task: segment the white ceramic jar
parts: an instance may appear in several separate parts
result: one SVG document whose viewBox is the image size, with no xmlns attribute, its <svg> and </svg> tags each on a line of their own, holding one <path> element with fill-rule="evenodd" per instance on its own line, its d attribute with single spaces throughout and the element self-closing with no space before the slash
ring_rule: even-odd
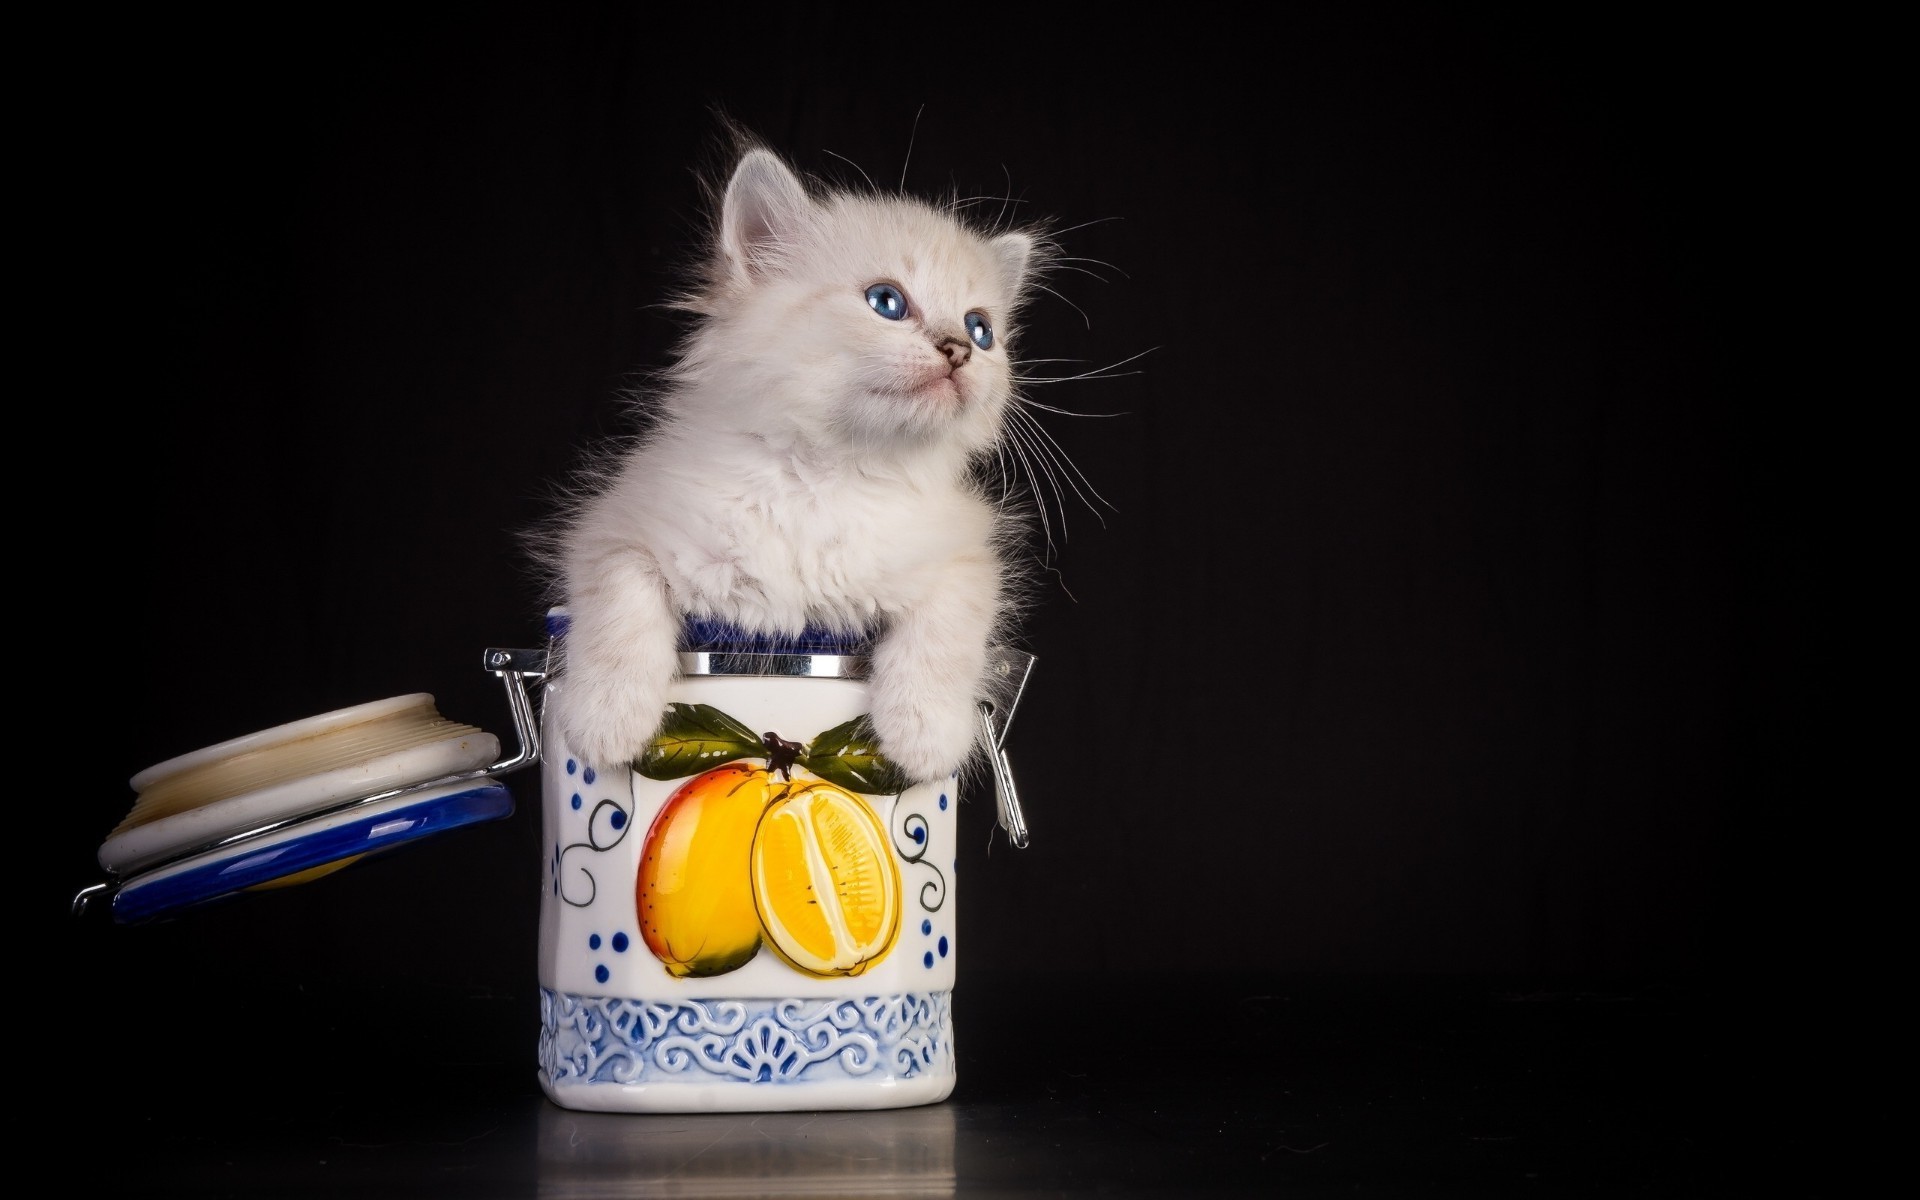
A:
<svg viewBox="0 0 1920 1200">
<path fill-rule="evenodd" d="M 555 1104 L 579 1110 L 660 1112 L 891 1108 L 942 1101 L 955 1087 L 952 997 L 956 976 L 956 780 L 901 788 L 870 752 L 864 662 L 855 646 L 808 638 L 772 644 L 692 624 L 664 730 L 653 751 L 633 764 L 588 762 L 575 755 L 549 717 L 566 685 L 564 669 L 546 678 L 542 700 L 543 891 L 539 937 L 539 1081 Z M 549 636 L 564 638 L 564 614 L 554 614 Z"/>
</svg>

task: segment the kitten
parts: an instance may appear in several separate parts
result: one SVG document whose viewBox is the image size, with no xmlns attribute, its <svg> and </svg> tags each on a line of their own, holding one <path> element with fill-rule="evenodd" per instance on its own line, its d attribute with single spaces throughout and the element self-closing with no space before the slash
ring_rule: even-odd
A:
<svg viewBox="0 0 1920 1200">
<path fill-rule="evenodd" d="M 678 302 L 695 324 L 655 397 L 651 427 L 585 486 L 561 521 L 551 564 L 568 618 L 558 719 L 574 750 L 597 764 L 637 758 L 661 725 L 684 617 L 720 619 L 753 634 L 797 634 L 808 628 L 871 636 L 871 716 L 881 751 L 912 781 L 940 780 L 965 769 L 975 746 L 989 645 L 1005 636 L 1021 592 L 1008 565 L 1023 513 L 986 491 L 975 469 L 1000 451 L 1016 382 L 1010 355 L 1016 313 L 1053 250 L 1040 228 L 990 228 L 947 208 L 897 194 L 811 186 L 775 153 L 745 140 L 721 196 L 703 277 Z"/>
</svg>

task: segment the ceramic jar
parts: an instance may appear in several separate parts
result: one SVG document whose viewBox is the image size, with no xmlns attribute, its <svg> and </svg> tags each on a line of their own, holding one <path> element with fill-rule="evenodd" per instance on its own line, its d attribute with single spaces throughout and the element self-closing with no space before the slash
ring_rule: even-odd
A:
<svg viewBox="0 0 1920 1200">
<path fill-rule="evenodd" d="M 597 763 L 579 757 L 551 718 L 567 686 L 563 668 L 545 679 L 542 698 L 542 888 L 539 936 L 539 1082 L 550 1100 L 572 1110 L 659 1112 L 890 1108 L 942 1101 L 955 1087 L 952 997 L 956 976 L 956 780 L 904 788 L 872 750 L 861 646 L 828 638 L 766 642 L 691 622 L 661 738 L 634 763 Z M 564 612 L 548 626 L 556 663 L 564 663 Z"/>
</svg>

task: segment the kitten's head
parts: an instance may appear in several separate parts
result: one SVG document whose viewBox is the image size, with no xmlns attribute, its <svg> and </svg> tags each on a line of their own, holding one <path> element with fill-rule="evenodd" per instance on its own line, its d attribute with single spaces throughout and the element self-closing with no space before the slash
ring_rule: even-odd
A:
<svg viewBox="0 0 1920 1200">
<path fill-rule="evenodd" d="M 751 145 L 740 154 L 724 188 L 703 285 L 683 303 L 701 317 L 679 369 L 700 412 L 678 414 L 684 420 L 728 423 L 784 444 L 795 439 L 869 454 L 923 450 L 961 461 L 990 449 L 998 439 L 1014 385 L 1010 352 L 1015 314 L 1045 252 L 1046 242 L 1034 231 L 982 228 L 956 211 L 897 194 L 809 188 L 778 156 Z"/>
</svg>

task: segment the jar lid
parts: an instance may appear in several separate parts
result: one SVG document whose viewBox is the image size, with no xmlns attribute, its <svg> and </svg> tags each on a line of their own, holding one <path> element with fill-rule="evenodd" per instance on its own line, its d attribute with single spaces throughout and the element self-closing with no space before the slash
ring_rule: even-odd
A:
<svg viewBox="0 0 1920 1200">
<path fill-rule="evenodd" d="M 498 756 L 499 739 L 477 728 L 449 721 L 438 713 L 431 694 L 417 693 L 337 710 L 218 743 L 143 770 L 129 781 L 137 794 L 133 808 L 103 843 L 97 857 L 103 869 L 125 875 L 255 830 L 283 827 L 287 821 L 330 810 L 347 802 L 480 770 Z"/>
<path fill-rule="evenodd" d="M 139 922 L 230 895 L 315 880 L 369 855 L 388 851 L 434 834 L 512 815 L 514 798 L 496 777 L 538 760 L 538 738 L 525 680 L 545 675 L 544 651 L 489 649 L 483 665 L 504 681 L 521 748 L 503 759 L 497 736 L 440 715 L 429 693 L 413 693 L 344 708 L 222 741 L 149 767 L 132 777 L 135 805 L 98 848 L 97 859 L 112 879 L 83 889 L 72 901 L 77 913 L 107 898 L 116 922 Z"/>
<path fill-rule="evenodd" d="M 121 923 L 139 922 L 241 892 L 311 882 L 372 854 L 386 852 L 434 834 L 511 815 L 515 805 L 510 791 L 496 780 L 484 779 L 474 783 L 445 784 L 338 811 L 307 816 L 283 828 L 135 874 L 120 884 L 112 900 L 113 917 Z"/>
</svg>

